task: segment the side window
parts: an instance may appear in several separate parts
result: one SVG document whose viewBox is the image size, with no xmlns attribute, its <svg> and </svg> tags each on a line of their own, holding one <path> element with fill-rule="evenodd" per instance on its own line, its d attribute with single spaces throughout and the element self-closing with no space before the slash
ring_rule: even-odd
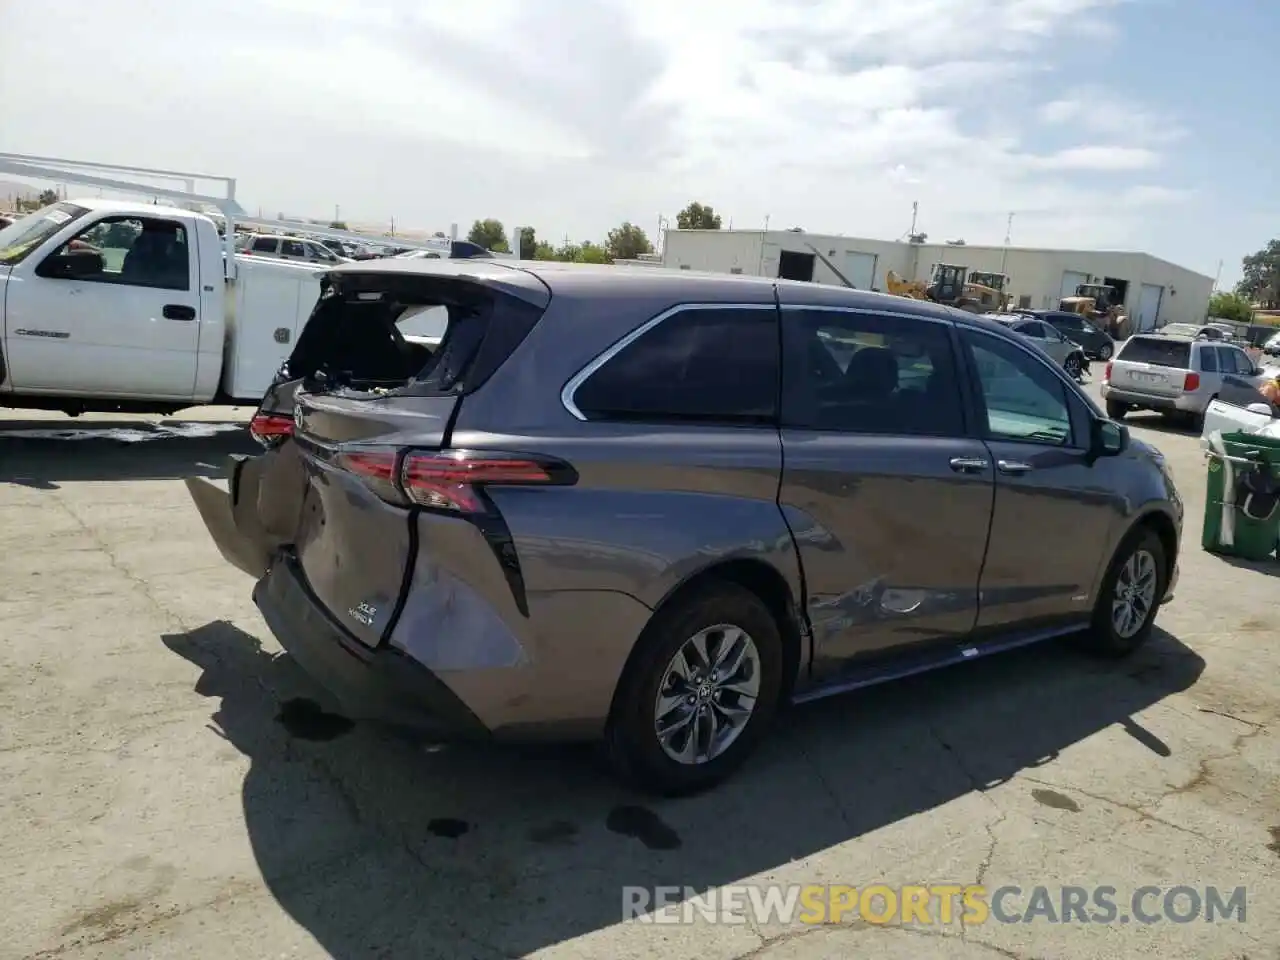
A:
<svg viewBox="0 0 1280 960">
<path fill-rule="evenodd" d="M 73 274 L 77 280 L 174 290 L 188 290 L 190 286 L 190 270 L 186 228 L 177 222 L 152 218 L 110 217 L 99 221 L 71 239 L 51 256 L 84 258 L 84 264 Z"/>
<path fill-rule="evenodd" d="M 1219 371 L 1219 350 L 1215 348 L 1206 346 L 1200 348 L 1198 352 L 1200 368 L 1201 372 L 1211 373 L 1215 373 Z"/>
<path fill-rule="evenodd" d="M 963 406 L 949 324 L 848 312 L 795 309 L 783 313 L 784 354 L 782 424 L 791 428 L 882 435 L 964 436 Z"/>
<path fill-rule="evenodd" d="M 589 420 L 660 422 L 766 424 L 776 421 L 779 372 L 778 318 L 776 309 L 723 308 L 685 309 L 672 314 L 631 342 L 580 385 L 572 397 L 574 405 Z"/>
<path fill-rule="evenodd" d="M 253 240 L 252 249 L 256 252 L 275 253 L 277 248 L 277 239 L 273 237 L 258 237 Z"/>
<path fill-rule="evenodd" d="M 286 239 L 282 241 L 281 251 L 284 256 L 304 257 L 308 256 L 308 252 L 302 243 L 295 240 Z"/>
<path fill-rule="evenodd" d="M 1253 375 L 1254 367 L 1253 363 L 1245 353 L 1237 349 L 1227 348 L 1229 352 L 1232 356 L 1236 372 L 1243 376 L 1249 376 Z"/>
<path fill-rule="evenodd" d="M 1030 442 L 1068 446 L 1072 440 L 1070 408 L 1065 385 L 1047 365 L 1014 345 L 996 337 L 962 329 L 961 334 L 977 377 L 987 436 L 995 439 Z"/>
</svg>

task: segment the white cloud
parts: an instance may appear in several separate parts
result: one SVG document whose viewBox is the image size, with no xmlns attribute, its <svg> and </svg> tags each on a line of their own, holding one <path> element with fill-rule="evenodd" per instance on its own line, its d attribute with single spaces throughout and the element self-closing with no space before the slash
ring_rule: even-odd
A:
<svg viewBox="0 0 1280 960">
<path fill-rule="evenodd" d="M 1038 119 L 1044 124 L 1068 129 L 1083 137 L 1122 138 L 1131 143 L 1158 145 L 1171 143 L 1183 138 L 1187 132 L 1176 119 L 1096 87 L 1074 88 L 1043 104 L 1038 111 Z"/>
<path fill-rule="evenodd" d="M 898 236 L 907 228 L 912 200 L 920 200 L 922 229 L 975 242 L 1000 240 L 1008 210 L 1020 210 L 1019 243 L 1123 243 L 1141 227 L 1140 208 L 1177 203 L 1185 194 L 1155 178 L 1175 123 L 1095 89 L 1059 89 L 1055 62 L 1077 73 L 1081 33 L 1087 33 L 1090 56 L 1105 54 L 1115 0 L 711 0 L 691 3 L 674 0 L 487 0 L 479 5 L 380 0 L 226 0 L 219 6 L 66 0 L 60 6 L 58 44 L 17 44 L 11 37 L 41 34 L 38 4 L 9 7 L 0 44 L 0 89 L 22 89 L 28 77 L 41 77 L 41 96 L 0 99 L 0 125 L 9 149 L 155 166 L 206 169 L 239 177 L 239 196 L 268 210 L 330 210 L 434 228 L 487 216 L 536 225 L 544 236 L 599 236 L 623 218 L 646 224 L 698 198 L 744 225 L 772 219 L 852 234 Z M 1037 123 L 1060 133 L 1052 149 L 1038 148 Z M 90 71 L 66 70 L 68 48 Z M 1027 110 L 1013 93 L 1044 106 Z"/>
</svg>

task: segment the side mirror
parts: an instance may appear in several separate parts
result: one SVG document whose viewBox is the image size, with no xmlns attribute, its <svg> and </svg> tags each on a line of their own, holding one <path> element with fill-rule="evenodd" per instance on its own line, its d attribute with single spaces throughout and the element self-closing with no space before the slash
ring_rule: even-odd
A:
<svg viewBox="0 0 1280 960">
<path fill-rule="evenodd" d="M 72 279 L 101 274 L 105 267 L 105 261 L 99 253 L 90 251 L 76 251 L 50 256 L 44 260 L 36 272 L 40 277 Z"/>
<path fill-rule="evenodd" d="M 1096 419 L 1093 424 L 1091 443 L 1091 454 L 1095 457 L 1115 456 L 1124 452 L 1129 445 L 1130 435 L 1127 427 L 1112 420 Z"/>
<path fill-rule="evenodd" d="M 1247 412 L 1266 416 L 1270 417 L 1274 415 L 1270 404 L 1259 402 L 1249 404 L 1246 408 Z"/>
</svg>

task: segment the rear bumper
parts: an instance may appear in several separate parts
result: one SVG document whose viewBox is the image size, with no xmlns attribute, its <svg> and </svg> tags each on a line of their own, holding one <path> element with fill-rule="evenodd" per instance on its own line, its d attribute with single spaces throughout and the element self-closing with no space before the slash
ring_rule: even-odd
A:
<svg viewBox="0 0 1280 960">
<path fill-rule="evenodd" d="M 253 590 L 253 599 L 278 641 L 306 672 L 332 695 L 346 715 L 353 719 L 373 720 L 448 739 L 483 739 L 490 733 L 476 716 L 434 673 L 407 655 L 389 646 L 372 650 L 358 642 L 334 622 L 311 595 L 290 553 L 280 553 Z"/>
<path fill-rule="evenodd" d="M 1116 387 L 1110 384 L 1103 384 L 1100 390 L 1103 400 L 1128 404 L 1142 409 L 1175 411 L 1189 413 L 1202 413 L 1207 406 L 1209 397 L 1201 397 L 1194 393 L 1173 396 L 1152 394 L 1136 390 Z"/>
</svg>

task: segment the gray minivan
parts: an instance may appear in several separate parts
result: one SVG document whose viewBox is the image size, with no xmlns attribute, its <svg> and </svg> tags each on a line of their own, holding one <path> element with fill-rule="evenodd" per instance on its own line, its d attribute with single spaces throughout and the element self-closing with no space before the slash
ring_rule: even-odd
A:
<svg viewBox="0 0 1280 960">
<path fill-rule="evenodd" d="M 340 267 L 326 274 L 314 313 L 251 426 L 265 453 L 233 462 L 227 491 L 199 478 L 186 482 L 223 556 L 256 579 L 253 596 L 273 634 L 348 715 L 412 727 L 437 737 L 601 739 L 619 771 L 647 789 L 678 794 L 719 782 L 757 746 L 780 707 L 1068 634 L 1103 655 L 1126 655 L 1145 640 L 1175 581 L 1183 507 L 1160 455 L 1101 414 L 1065 371 L 1015 333 L 959 310 L 880 294 L 774 279 L 554 263 L 392 259 Z M 438 347 L 405 339 L 396 321 L 425 305 L 445 307 L 449 322 Z"/>
</svg>

